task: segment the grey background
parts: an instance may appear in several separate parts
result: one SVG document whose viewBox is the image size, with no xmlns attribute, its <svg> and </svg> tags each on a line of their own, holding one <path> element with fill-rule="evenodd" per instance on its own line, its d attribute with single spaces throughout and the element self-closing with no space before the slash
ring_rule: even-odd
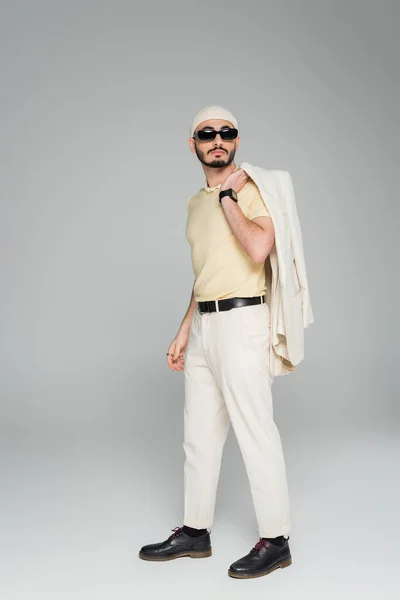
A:
<svg viewBox="0 0 400 600">
<path fill-rule="evenodd" d="M 280 598 L 351 598 L 360 591 L 368 599 L 386 587 L 385 598 L 396 597 L 393 568 L 400 557 L 396 537 L 399 532 L 399 419 L 397 373 L 399 332 L 397 270 L 398 246 L 399 79 L 398 2 L 329 1 L 165 2 L 19 1 L 1 3 L 1 41 L 1 396 L 0 591 L 4 599 L 109 599 L 175 597 L 243 598 L 243 594 L 278 593 Z M 205 183 L 201 165 L 188 149 L 189 125 L 196 111 L 209 104 L 225 105 L 238 117 L 242 142 L 236 160 L 291 171 L 301 224 L 315 323 L 305 331 L 306 358 L 295 373 L 274 380 L 274 412 L 285 450 L 292 507 L 292 567 L 246 583 L 228 578 L 227 567 L 250 549 L 259 538 L 246 473 L 232 429 L 225 448 L 212 535 L 213 557 L 202 561 L 184 559 L 158 564 L 138 560 L 137 553 L 142 544 L 164 540 L 183 517 L 183 374 L 168 370 L 165 355 L 188 306 L 193 280 L 189 246 L 185 239 L 186 201 Z"/>
</svg>

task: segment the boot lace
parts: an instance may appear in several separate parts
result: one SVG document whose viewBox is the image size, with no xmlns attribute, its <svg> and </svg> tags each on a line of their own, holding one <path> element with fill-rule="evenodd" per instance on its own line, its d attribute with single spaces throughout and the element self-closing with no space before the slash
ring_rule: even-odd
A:
<svg viewBox="0 0 400 600">
<path fill-rule="evenodd" d="M 177 537 L 182 534 L 183 530 L 183 527 L 176 527 L 170 530 L 174 532 L 175 533 L 171 534 L 170 539 L 173 539 Z"/>
<path fill-rule="evenodd" d="M 257 552 L 264 546 L 268 548 L 270 546 L 270 542 L 267 541 L 269 540 L 265 540 L 260 537 L 258 542 L 255 545 L 252 550 L 255 552 Z"/>
</svg>

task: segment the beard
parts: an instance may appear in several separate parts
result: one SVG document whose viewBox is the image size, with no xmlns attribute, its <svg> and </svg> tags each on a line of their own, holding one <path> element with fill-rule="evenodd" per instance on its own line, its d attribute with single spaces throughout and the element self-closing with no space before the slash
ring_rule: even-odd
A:
<svg viewBox="0 0 400 600">
<path fill-rule="evenodd" d="M 233 162 L 236 152 L 235 146 L 230 152 L 226 153 L 226 150 L 222 156 L 217 158 L 210 154 L 209 155 L 199 150 L 197 146 L 195 147 L 196 154 L 201 163 L 211 168 L 222 168 L 227 166 Z"/>
</svg>

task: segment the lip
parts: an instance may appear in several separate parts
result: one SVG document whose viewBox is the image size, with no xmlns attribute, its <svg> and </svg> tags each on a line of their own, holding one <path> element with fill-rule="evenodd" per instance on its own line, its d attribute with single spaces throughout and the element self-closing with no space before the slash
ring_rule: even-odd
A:
<svg viewBox="0 0 400 600">
<path fill-rule="evenodd" d="M 221 150 L 216 150 L 211 152 L 212 154 L 216 153 L 214 154 L 218 153 L 222 153 L 225 151 Z"/>
</svg>

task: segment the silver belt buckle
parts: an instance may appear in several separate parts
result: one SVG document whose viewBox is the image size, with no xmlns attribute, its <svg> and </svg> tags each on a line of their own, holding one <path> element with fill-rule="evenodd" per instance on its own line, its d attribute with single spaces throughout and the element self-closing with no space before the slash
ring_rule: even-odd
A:
<svg viewBox="0 0 400 600">
<path fill-rule="evenodd" d="M 216 310 L 218 311 L 218 307 L 217 302 L 219 301 L 215 301 L 211 300 L 212 301 L 206 301 L 207 305 L 207 310 L 209 313 L 214 312 L 210 309 L 212 309 L 212 303 L 214 302 L 216 306 Z"/>
</svg>

